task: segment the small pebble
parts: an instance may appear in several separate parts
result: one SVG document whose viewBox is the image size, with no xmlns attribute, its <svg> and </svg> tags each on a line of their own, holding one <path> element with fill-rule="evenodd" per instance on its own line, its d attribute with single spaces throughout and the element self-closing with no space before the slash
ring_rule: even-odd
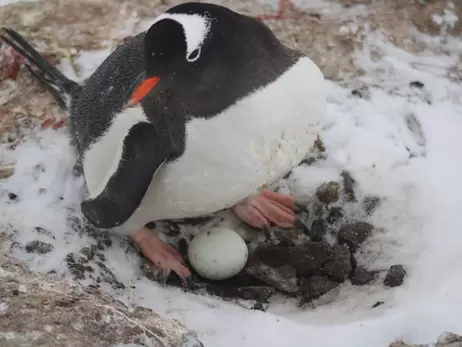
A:
<svg viewBox="0 0 462 347">
<path fill-rule="evenodd" d="M 322 276 L 313 276 L 309 278 L 301 280 L 299 286 L 301 292 L 303 296 L 306 301 L 310 301 L 315 299 L 325 294 L 331 290 L 337 287 L 340 283 L 331 280 L 326 277 Z"/>
<path fill-rule="evenodd" d="M 402 265 L 392 265 L 389 270 L 384 280 L 384 285 L 390 287 L 394 287 L 402 285 L 404 281 L 404 279 L 406 275 L 406 271 Z"/>
<path fill-rule="evenodd" d="M 356 222 L 348 224 L 341 227 L 338 233 L 338 240 L 339 244 L 347 244 L 352 252 L 354 252 L 358 249 L 359 245 L 363 243 L 370 235 L 374 227 L 370 224 L 366 222 Z"/>
<path fill-rule="evenodd" d="M 373 308 L 375 308 L 385 303 L 383 301 L 379 301 L 375 303 L 372 307 Z"/>
<path fill-rule="evenodd" d="M 15 171 L 14 172 L 14 168 L 0 168 L 0 179 L 5 179 L 13 175 Z"/>
<path fill-rule="evenodd" d="M 308 236 L 310 237 L 312 241 L 319 242 L 323 240 L 326 234 L 326 227 L 325 223 L 323 219 L 315 219 L 312 224 L 311 229 Z"/>
<path fill-rule="evenodd" d="M 339 191 L 340 187 L 339 183 L 335 182 L 328 182 L 321 185 L 321 186 L 317 188 L 316 193 L 318 200 L 327 205 L 332 203 L 338 201 L 340 197 L 340 195 Z"/>
<path fill-rule="evenodd" d="M 28 242 L 25 247 L 26 251 L 29 253 L 45 254 L 51 252 L 53 249 L 53 245 L 41 241 L 35 240 L 34 241 Z"/>
<path fill-rule="evenodd" d="M 351 91 L 351 93 L 352 95 L 357 97 L 359 98 L 363 98 L 363 94 L 357 89 L 355 89 Z"/>
<path fill-rule="evenodd" d="M 18 197 L 19 196 L 14 193 L 10 192 L 8 194 L 9 199 L 14 201 L 17 200 Z"/>
<path fill-rule="evenodd" d="M 329 224 L 333 224 L 338 222 L 344 217 L 344 213 L 342 208 L 340 207 L 332 207 L 331 209 L 330 207 L 329 213 L 326 219 Z"/>
<path fill-rule="evenodd" d="M 365 212 L 369 215 L 370 215 L 377 209 L 380 204 L 381 200 L 379 197 L 373 196 L 369 196 L 365 197 L 362 203 L 363 208 Z"/>
<path fill-rule="evenodd" d="M 425 86 L 424 85 L 422 82 L 418 81 L 413 81 L 409 83 L 410 87 L 415 88 L 421 89 Z"/>
<path fill-rule="evenodd" d="M 352 176 L 346 171 L 344 171 L 340 174 L 343 178 L 343 190 L 345 197 L 346 201 L 351 202 L 356 202 L 357 200 L 355 194 L 356 181 L 352 178 Z"/>
<path fill-rule="evenodd" d="M 365 285 L 373 281 L 377 278 L 378 273 L 375 271 L 370 271 L 360 267 L 356 267 L 354 274 L 351 279 L 351 283 L 354 285 Z"/>
</svg>

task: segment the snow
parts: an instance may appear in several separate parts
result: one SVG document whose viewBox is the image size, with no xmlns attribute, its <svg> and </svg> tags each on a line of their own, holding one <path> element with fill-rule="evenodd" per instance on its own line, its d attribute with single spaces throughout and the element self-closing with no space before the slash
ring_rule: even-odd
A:
<svg viewBox="0 0 462 347">
<path fill-rule="evenodd" d="M 359 197 L 371 194 L 386 197 L 369 221 L 381 230 L 366 243 L 358 261 L 366 267 L 385 269 L 394 264 L 403 264 L 409 273 L 404 286 L 386 290 L 380 283 L 360 288 L 344 283 L 333 297 L 322 298 L 313 306 L 298 308 L 292 301 L 279 298 L 272 303 L 267 313 L 249 310 L 237 304 L 223 302 L 215 298 L 184 293 L 178 289 L 164 288 L 148 280 L 140 273 L 138 256 L 126 252 L 122 241 L 114 235 L 112 246 L 104 252 L 107 258 L 106 265 L 128 289 L 116 290 L 103 283 L 102 288 L 127 304 L 149 307 L 158 313 L 178 319 L 197 332 L 205 346 L 299 346 L 308 344 L 318 347 L 382 347 L 397 339 L 415 343 L 434 341 L 444 330 L 462 334 L 460 319 L 462 315 L 462 223 L 460 215 L 462 180 L 462 164 L 459 159 L 462 144 L 462 86 L 448 77 L 462 52 L 462 40 L 454 38 L 443 40 L 414 33 L 415 38 L 427 44 L 429 50 L 416 54 L 411 54 L 389 44 L 378 35 L 370 35 L 364 49 L 357 53 L 357 62 L 367 71 L 364 77 L 346 83 L 352 86 L 361 83 L 371 86 L 363 99 L 351 95 L 351 88 L 331 82 L 327 118 L 321 137 L 327 149 L 328 160 L 295 169 L 287 183 L 287 188 L 301 200 L 310 198 L 317 186 L 329 179 L 337 179 L 344 168 L 350 171 L 360 186 Z M 0 227 L 15 233 L 11 250 L 14 256 L 27 262 L 32 270 L 43 272 L 55 270 L 59 276 L 70 277 L 64 256 L 96 241 L 85 234 L 73 231 L 68 224 L 68 217 L 79 218 L 79 204 L 83 182 L 72 175 L 74 159 L 65 130 L 44 130 L 31 135 L 28 141 L 12 152 L 3 147 L 0 151 L 0 163 L 15 165 L 15 175 L 0 181 Z M 109 51 L 85 52 L 78 61 L 87 76 L 106 56 Z M 45 255 L 30 254 L 24 251 L 24 245 L 31 240 L 41 240 L 54 246 L 53 251 Z M 378 49 L 385 54 L 381 59 L 372 59 L 371 49 Z M 423 90 L 408 86 L 413 80 L 425 83 Z M 18 202 L 9 202 L 8 191 L 19 195 Z M 62 68 L 70 77 L 69 67 L 63 62 Z M 384 301 L 383 305 L 371 308 L 377 301 Z M 37 232 L 37 225 L 50 233 Z"/>
</svg>

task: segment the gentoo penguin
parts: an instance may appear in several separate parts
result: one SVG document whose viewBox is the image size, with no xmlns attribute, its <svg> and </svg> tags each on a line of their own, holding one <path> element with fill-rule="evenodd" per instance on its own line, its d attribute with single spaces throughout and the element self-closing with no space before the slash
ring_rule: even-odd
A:
<svg viewBox="0 0 462 347">
<path fill-rule="evenodd" d="M 266 190 L 268 186 L 281 178 L 305 158 L 314 142 L 324 119 L 326 103 L 326 87 L 323 74 L 313 61 L 300 52 L 284 46 L 266 25 L 256 19 L 214 4 L 190 2 L 174 6 L 156 18 L 148 30 L 139 34 L 117 47 L 82 85 L 71 81 L 50 64 L 15 31 L 5 28 L 1 38 L 26 58 L 29 70 L 52 92 L 60 104 L 68 113 L 71 131 L 82 166 L 89 196 L 80 205 L 86 218 L 98 228 L 109 229 L 131 236 L 154 265 L 167 272 L 174 271 L 186 283 L 191 273 L 175 249 L 162 241 L 145 224 L 157 220 L 191 218 L 231 208 L 242 221 L 258 228 L 263 228 L 271 223 L 284 228 L 293 226 L 295 203 L 294 197 Z"/>
</svg>

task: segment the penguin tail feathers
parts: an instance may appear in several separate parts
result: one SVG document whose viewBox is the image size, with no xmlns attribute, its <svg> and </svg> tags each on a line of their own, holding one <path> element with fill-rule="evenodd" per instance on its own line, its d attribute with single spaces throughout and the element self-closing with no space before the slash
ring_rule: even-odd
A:
<svg viewBox="0 0 462 347">
<path fill-rule="evenodd" d="M 69 79 L 57 69 L 53 66 L 37 51 L 19 34 L 15 31 L 11 29 L 3 27 L 0 32 L 0 39 L 18 52 L 27 61 L 25 65 L 32 75 L 34 75 L 55 98 L 62 109 L 66 110 L 69 106 L 70 96 L 77 90 L 81 88 L 79 84 Z"/>
</svg>

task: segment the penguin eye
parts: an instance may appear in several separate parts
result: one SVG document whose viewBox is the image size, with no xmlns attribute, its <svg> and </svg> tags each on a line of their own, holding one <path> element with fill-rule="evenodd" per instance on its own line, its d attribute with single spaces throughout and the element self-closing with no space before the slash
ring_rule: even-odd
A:
<svg viewBox="0 0 462 347">
<path fill-rule="evenodd" d="M 187 59 L 189 62 L 193 62 L 197 60 L 199 58 L 201 50 L 199 49 L 201 48 L 197 48 L 188 55 Z"/>
</svg>

